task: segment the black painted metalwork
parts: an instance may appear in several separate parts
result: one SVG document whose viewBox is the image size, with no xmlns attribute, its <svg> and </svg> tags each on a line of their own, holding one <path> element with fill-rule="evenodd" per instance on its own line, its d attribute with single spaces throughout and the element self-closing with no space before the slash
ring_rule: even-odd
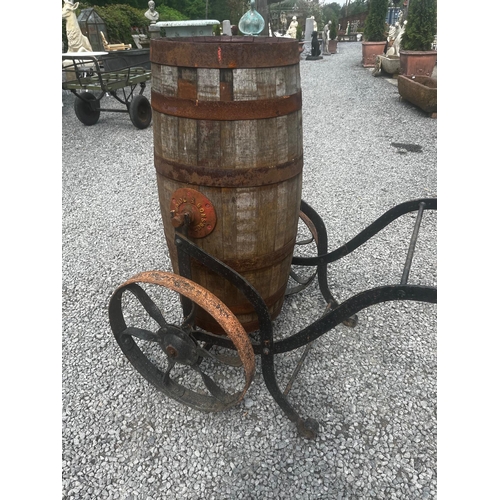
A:
<svg viewBox="0 0 500 500">
<path fill-rule="evenodd" d="M 366 308 L 383 302 L 404 300 L 437 303 L 437 291 L 435 287 L 407 284 L 417 238 L 424 210 L 437 210 L 437 199 L 419 199 L 400 204 L 389 210 L 348 242 L 332 252 L 328 252 L 328 240 L 325 226 L 319 215 L 306 203 L 302 201 L 301 210 L 312 229 L 318 252 L 317 257 L 293 257 L 292 265 L 315 267 L 319 286 L 326 305 L 324 314 L 310 325 L 282 340 L 274 342 L 273 327 L 269 311 L 262 297 L 248 281 L 230 267 L 197 246 L 188 238 L 189 214 L 182 225 L 176 228 L 175 241 L 178 251 L 179 273 L 183 278 L 191 278 L 191 258 L 195 260 L 226 279 L 243 293 L 256 312 L 259 324 L 258 337 L 250 340 L 254 354 L 260 355 L 263 378 L 271 395 L 289 419 L 295 423 L 301 436 L 314 439 L 319 429 L 318 421 L 308 418 L 303 418 L 288 400 L 287 396 L 313 342 L 341 323 L 353 327 L 357 322 L 356 314 Z M 210 380 L 206 380 L 195 361 L 198 356 L 207 357 L 212 356 L 219 361 L 236 367 L 233 357 L 212 355 L 208 350 L 213 346 L 235 349 L 233 342 L 226 336 L 213 334 L 197 327 L 194 322 L 196 305 L 184 297 L 182 303 L 185 320 L 180 328 L 168 325 L 156 306 L 136 285 L 128 285 L 149 315 L 161 326 L 157 333 L 126 327 L 121 314 L 119 300 L 114 299 L 110 305 L 110 318 L 115 335 L 122 349 L 140 372 L 158 388 L 172 397 L 194 407 L 202 405 L 210 411 L 216 411 L 236 402 L 236 396 L 227 396 Z M 328 287 L 327 265 L 351 253 L 399 217 L 413 211 L 418 211 L 400 284 L 379 286 L 359 293 L 339 304 Z M 181 388 L 176 386 L 168 377 L 174 362 L 184 363 L 199 371 L 212 397 L 199 401 L 195 398 L 186 402 L 180 394 Z M 133 349 L 128 340 L 132 337 L 157 342 L 161 345 L 169 358 L 169 366 L 162 379 L 159 373 L 149 373 L 149 366 L 141 364 L 139 351 Z M 274 356 L 305 346 L 305 350 L 286 388 L 283 392 L 277 383 Z M 309 279 L 302 283 L 301 290 L 310 283 Z M 205 343 L 204 349 L 199 347 L 200 341 Z"/>
</svg>

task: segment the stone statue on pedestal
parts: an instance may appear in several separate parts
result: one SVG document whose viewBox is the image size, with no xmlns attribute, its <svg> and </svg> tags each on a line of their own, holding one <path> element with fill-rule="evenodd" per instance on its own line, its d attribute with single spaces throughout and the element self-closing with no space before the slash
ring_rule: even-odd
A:
<svg viewBox="0 0 500 500">
<path fill-rule="evenodd" d="M 144 13 L 145 17 L 151 21 L 151 24 L 156 24 L 156 21 L 157 23 L 159 17 L 159 13 L 155 10 L 155 3 L 153 0 L 149 0 L 148 5 L 149 9 Z"/>
<path fill-rule="evenodd" d="M 295 16 L 293 16 L 292 20 L 286 33 L 288 35 L 293 38 L 296 38 L 298 22 L 297 21 L 297 17 Z"/>
<path fill-rule="evenodd" d="M 311 51 L 311 55 L 314 57 L 319 56 L 321 53 L 319 45 L 319 42 L 317 37 L 318 35 L 317 31 L 313 31 L 312 34 L 311 47 L 312 47 Z"/>
<path fill-rule="evenodd" d="M 324 26 L 323 35 L 323 54 L 328 55 L 330 54 L 328 47 L 329 40 L 330 28 L 332 21 L 330 21 Z"/>
</svg>

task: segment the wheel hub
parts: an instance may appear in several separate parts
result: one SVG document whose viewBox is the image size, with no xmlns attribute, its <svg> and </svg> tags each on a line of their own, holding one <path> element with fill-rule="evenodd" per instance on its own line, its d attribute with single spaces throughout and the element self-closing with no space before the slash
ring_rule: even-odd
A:
<svg viewBox="0 0 500 500">
<path fill-rule="evenodd" d="M 160 345 L 169 358 L 177 363 L 191 366 L 198 362 L 197 343 L 185 332 L 183 330 L 172 325 L 170 325 L 165 328 L 161 328 L 158 332 L 160 339 Z"/>
</svg>

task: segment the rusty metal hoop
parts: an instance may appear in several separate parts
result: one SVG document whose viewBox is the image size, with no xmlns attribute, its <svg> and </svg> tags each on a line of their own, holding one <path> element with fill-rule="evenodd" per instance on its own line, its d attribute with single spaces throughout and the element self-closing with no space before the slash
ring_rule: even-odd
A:
<svg viewBox="0 0 500 500">
<path fill-rule="evenodd" d="M 242 400 L 253 379 L 255 372 L 255 358 L 253 348 L 245 331 L 233 313 L 215 295 L 188 279 L 172 273 L 159 271 L 149 271 L 137 274 L 116 289 L 109 303 L 109 315 L 111 327 L 116 340 L 126 357 L 142 376 L 163 393 L 177 401 L 198 410 L 209 412 L 221 411 L 237 404 Z M 207 375 L 201 371 L 199 364 L 204 357 L 215 358 L 224 364 L 224 357 L 217 357 L 200 346 L 183 326 L 177 326 L 167 323 L 158 307 L 139 285 L 140 283 L 157 285 L 175 291 L 209 313 L 217 321 L 233 344 L 241 361 L 245 376 L 245 384 L 242 390 L 231 395 L 222 389 Z M 159 330 L 154 332 L 127 325 L 123 314 L 122 303 L 122 295 L 127 290 L 134 294 L 149 315 L 159 325 Z M 210 395 L 196 392 L 171 379 L 169 375 L 170 371 L 176 363 L 176 356 L 182 357 L 176 350 L 186 349 L 189 354 L 184 362 L 178 362 L 190 367 L 201 376 Z M 169 365 L 165 373 L 157 368 L 135 342 L 134 338 L 158 343 L 167 356 Z"/>
</svg>

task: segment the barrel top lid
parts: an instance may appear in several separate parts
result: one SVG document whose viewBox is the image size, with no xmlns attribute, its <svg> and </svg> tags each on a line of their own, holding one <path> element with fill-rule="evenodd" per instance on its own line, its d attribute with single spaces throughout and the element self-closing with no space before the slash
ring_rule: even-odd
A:
<svg viewBox="0 0 500 500">
<path fill-rule="evenodd" d="M 220 25 L 220 22 L 217 20 L 210 20 L 195 20 L 173 21 L 161 21 L 156 23 L 155 26 L 164 28 L 169 27 L 184 27 L 201 26 L 205 26 Z"/>
<path fill-rule="evenodd" d="M 151 40 L 151 62 L 164 65 L 173 66 L 209 68 L 257 68 L 287 66 L 300 63 L 300 56 L 297 39 L 281 37 L 225 36 L 198 36 L 192 37 L 159 38 Z"/>
</svg>

